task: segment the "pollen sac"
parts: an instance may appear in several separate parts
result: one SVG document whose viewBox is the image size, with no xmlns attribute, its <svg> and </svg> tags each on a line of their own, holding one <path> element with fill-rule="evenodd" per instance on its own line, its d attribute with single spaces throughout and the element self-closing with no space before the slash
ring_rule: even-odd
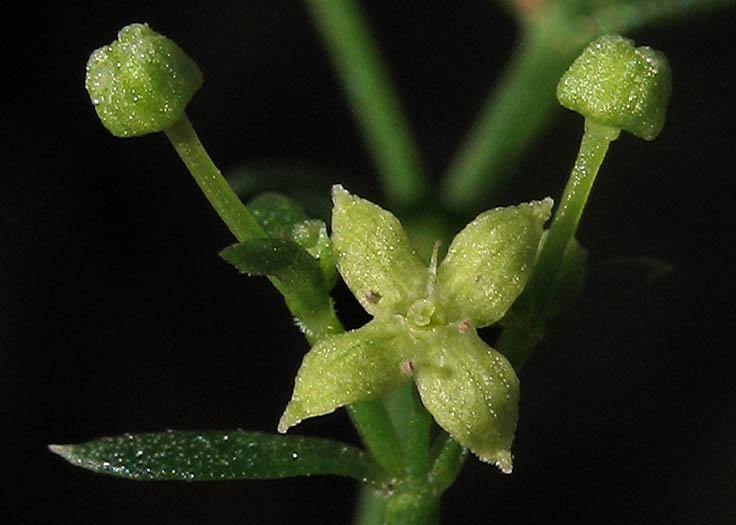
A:
<svg viewBox="0 0 736 525">
<path fill-rule="evenodd" d="M 119 31 L 117 40 L 94 51 L 87 62 L 85 85 L 100 120 L 113 135 L 121 137 L 138 136 L 164 130 L 182 117 L 186 106 L 202 83 L 202 73 L 192 59 L 174 42 L 150 29 L 147 24 L 131 24 Z"/>
<path fill-rule="evenodd" d="M 561 79 L 557 87 L 557 99 L 561 105 L 601 124 L 625 130 L 645 140 L 652 140 L 658 135 L 664 125 L 666 109 L 672 87 L 671 72 L 667 59 L 663 54 L 648 47 L 635 47 L 632 41 L 618 35 L 605 35 L 592 42 L 573 63 Z"/>
</svg>

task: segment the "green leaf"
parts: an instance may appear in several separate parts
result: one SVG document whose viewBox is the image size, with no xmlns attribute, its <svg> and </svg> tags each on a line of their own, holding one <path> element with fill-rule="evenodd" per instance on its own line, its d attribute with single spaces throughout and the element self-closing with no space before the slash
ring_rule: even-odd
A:
<svg viewBox="0 0 736 525">
<path fill-rule="evenodd" d="M 208 481 L 242 479 L 269 479 L 328 474 L 348 477 L 361 481 L 376 484 L 380 482 L 380 474 L 368 455 L 354 447 L 331 440 L 298 436 L 284 436 L 239 430 L 194 432 L 190 431 L 170 431 L 159 433 L 125 434 L 121 436 L 100 438 L 83 444 L 49 445 L 49 449 L 74 465 L 96 472 L 136 480 Z"/>
<path fill-rule="evenodd" d="M 322 220 L 316 219 L 310 219 L 293 224 L 287 233 L 289 239 L 294 241 L 307 251 L 313 258 L 317 260 L 324 276 L 326 285 L 328 290 L 333 288 L 337 280 L 337 271 L 333 251 L 332 242 L 327 232 L 326 225 Z"/>
<path fill-rule="evenodd" d="M 553 201 L 549 198 L 542 201 L 535 201 L 516 206 L 492 209 L 481 214 L 464 228 L 453 240 L 446 256 L 438 270 L 438 284 L 440 292 L 447 299 L 446 314 L 448 319 L 459 320 L 468 319 L 477 327 L 488 326 L 502 317 L 523 289 L 530 274 L 537 251 L 544 224 L 549 216 Z"/>
<path fill-rule="evenodd" d="M 511 473 L 512 459 L 510 448 L 513 441 L 518 412 L 519 381 L 509 362 L 499 353 L 484 343 L 478 336 L 475 330 L 449 325 L 415 357 L 413 363 L 416 370 L 416 384 L 423 403 L 439 425 L 464 447 L 468 448 L 483 461 L 494 464 L 505 473 Z"/>
<path fill-rule="evenodd" d="M 267 275 L 275 278 L 274 283 L 282 294 L 290 310 L 301 322 L 305 329 L 311 326 L 320 326 L 328 333 L 337 328 L 313 320 L 329 321 L 332 317 L 331 305 L 322 270 L 319 265 L 303 248 L 291 241 L 276 239 L 260 238 L 233 245 L 222 251 L 219 255 L 241 272 L 251 275 Z"/>
<path fill-rule="evenodd" d="M 100 120 L 113 135 L 121 137 L 137 136 L 165 130 L 182 117 L 189 101 L 202 84 L 202 73 L 192 59 L 174 42 L 150 29 L 147 24 L 130 24 L 119 31 L 117 40 L 93 52 L 87 63 L 85 85 Z"/>
<path fill-rule="evenodd" d="M 587 46 L 562 77 L 557 87 L 557 98 L 561 105 L 579 113 L 586 118 L 607 126 L 625 130 L 645 140 L 653 140 L 659 133 L 664 125 L 666 110 L 672 88 L 671 73 L 667 59 L 663 54 L 648 47 L 635 47 L 633 41 L 617 35 L 604 35 Z"/>
<path fill-rule="evenodd" d="M 381 398 L 411 377 L 401 366 L 407 359 L 407 352 L 412 344 L 406 333 L 401 320 L 395 318 L 375 319 L 358 329 L 326 338 L 317 343 L 305 356 L 296 378 L 292 397 L 278 425 L 279 432 L 283 432 L 307 418 L 328 414 L 340 407 L 354 402 Z"/>
<path fill-rule="evenodd" d="M 327 220 L 331 212 L 331 202 L 329 196 L 330 185 L 327 181 L 339 179 L 343 174 L 308 165 L 291 163 L 287 161 L 269 160 L 260 162 L 249 162 L 228 171 L 226 176 L 233 189 L 245 202 L 257 195 L 264 192 L 277 192 L 295 201 L 306 212 L 307 216 Z"/>
<path fill-rule="evenodd" d="M 269 192 L 257 196 L 248 203 L 247 207 L 257 221 L 269 237 L 292 241 L 302 247 L 317 261 L 322 269 L 328 290 L 334 286 L 337 278 L 331 242 L 324 222 L 318 219 L 309 219 L 300 206 L 293 199 L 281 194 Z"/>
<path fill-rule="evenodd" d="M 399 221 L 393 214 L 366 200 L 351 194 L 338 184 L 333 189 L 333 212 L 332 219 L 333 241 L 337 267 L 345 282 L 363 307 L 372 315 L 404 313 L 414 301 L 425 294 L 428 277 L 427 268 L 416 253 Z"/>
<path fill-rule="evenodd" d="M 266 192 L 255 197 L 248 202 L 247 207 L 256 220 L 266 233 L 270 237 L 283 239 L 288 238 L 288 232 L 293 225 L 306 220 L 309 218 L 300 206 L 292 199 L 282 194 L 271 192 Z"/>
</svg>

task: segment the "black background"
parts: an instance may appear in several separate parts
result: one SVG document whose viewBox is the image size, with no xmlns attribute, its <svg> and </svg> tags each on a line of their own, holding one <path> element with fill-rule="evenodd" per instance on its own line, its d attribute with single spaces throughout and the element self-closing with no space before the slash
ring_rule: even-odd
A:
<svg viewBox="0 0 736 525">
<path fill-rule="evenodd" d="M 307 347 L 275 292 L 264 279 L 244 279 L 215 255 L 233 240 L 211 210 L 162 134 L 129 140 L 115 139 L 101 127 L 83 88 L 84 65 L 91 50 L 113 40 L 120 26 L 142 20 L 179 43 L 201 65 L 206 81 L 187 111 L 215 161 L 226 171 L 244 164 L 280 159 L 325 170 L 318 188 L 325 195 L 334 181 L 376 198 L 375 172 L 359 138 L 320 43 L 300 2 L 205 2 L 198 4 L 132 2 L 34 10 L 30 3 L 6 14 L 3 37 L 3 103 L 0 190 L 0 468 L 7 485 L 1 490 L 3 523 L 345 523 L 352 509 L 354 484 L 338 478 L 192 484 L 137 483 L 100 476 L 67 465 L 46 450 L 46 444 L 84 441 L 98 436 L 167 429 L 245 428 L 272 432 L 290 394 L 293 377 Z M 651 144 L 624 134 L 613 144 L 586 211 L 578 237 L 591 252 L 590 289 L 569 314 L 555 323 L 522 375 L 522 397 L 513 476 L 471 459 L 443 502 L 444 522 L 540 523 L 555 520 L 573 523 L 732 523 L 735 517 L 736 413 L 732 351 L 734 118 L 733 38 L 736 9 L 637 33 L 635 38 L 668 54 L 675 85 L 666 128 Z M 509 18 L 489 2 L 372 1 L 365 2 L 433 176 L 438 178 L 513 48 L 517 31 Z M 517 183 L 489 206 L 560 194 L 576 151 L 582 126 L 580 117 L 560 110 L 551 128 L 520 166 Z M 671 263 L 673 271 L 650 284 L 600 270 L 611 257 L 652 256 Z M 303 423 L 297 432 L 358 442 L 343 412 Z M 351 327 L 362 322 L 344 289 L 337 289 L 338 308 Z"/>
</svg>

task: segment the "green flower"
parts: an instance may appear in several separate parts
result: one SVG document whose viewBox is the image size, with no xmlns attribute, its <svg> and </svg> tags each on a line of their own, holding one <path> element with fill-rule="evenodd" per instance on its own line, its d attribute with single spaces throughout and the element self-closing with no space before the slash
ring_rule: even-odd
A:
<svg viewBox="0 0 736 525">
<path fill-rule="evenodd" d="M 320 340 L 306 355 L 296 377 L 293 395 L 277 427 L 282 433 L 306 418 L 327 414 L 344 405 L 384 396 L 401 384 L 413 378 L 423 403 L 439 425 L 482 460 L 496 465 L 505 473 L 512 471 L 511 449 L 517 419 L 519 388 L 518 378 L 507 360 L 478 337 L 476 330 L 500 320 L 525 286 L 533 265 L 542 233 L 552 205 L 551 199 L 491 210 L 480 214 L 456 236 L 438 268 L 436 244 L 429 268 L 421 261 L 396 217 L 372 203 L 353 195 L 338 185 L 333 187 L 332 239 L 338 271 L 359 302 L 375 318 L 361 328 Z"/>
</svg>

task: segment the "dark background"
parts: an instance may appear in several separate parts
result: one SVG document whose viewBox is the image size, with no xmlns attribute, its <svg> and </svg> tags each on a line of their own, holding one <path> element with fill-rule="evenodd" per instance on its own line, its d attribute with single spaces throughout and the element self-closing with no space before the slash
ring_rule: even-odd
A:
<svg viewBox="0 0 736 525">
<path fill-rule="evenodd" d="M 83 88 L 84 65 L 91 50 L 113 40 L 120 26 L 142 20 L 179 43 L 201 65 L 206 81 L 187 111 L 212 156 L 224 170 L 278 159 L 323 170 L 317 184 L 327 204 L 327 189 L 335 181 L 371 197 L 378 196 L 374 173 L 320 44 L 300 2 L 205 2 L 197 6 L 135 2 L 33 10 L 32 4 L 17 5 L 4 17 L 0 224 L 0 469 L 7 484 L 0 494 L 3 523 L 219 523 L 346 522 L 353 506 L 354 483 L 336 478 L 190 484 L 132 482 L 96 475 L 67 465 L 46 450 L 46 444 L 84 441 L 98 436 L 168 429 L 244 428 L 272 432 L 289 397 L 295 372 L 307 347 L 275 292 L 264 279 L 244 279 L 215 255 L 233 240 L 208 206 L 162 134 L 129 140 L 115 139 L 101 127 Z M 732 326 L 734 280 L 732 273 L 734 142 L 733 30 L 736 12 L 733 8 L 715 15 L 638 32 L 636 40 L 664 51 L 671 61 L 675 86 L 665 130 L 650 144 L 624 134 L 612 147 L 583 219 L 578 238 L 590 249 L 591 271 L 588 292 L 568 315 L 554 323 L 524 372 L 514 474 L 509 477 L 470 458 L 457 484 L 444 497 L 445 522 L 544 523 L 732 523 L 736 517 L 736 417 Z M 516 26 L 489 2 L 371 1 L 364 2 L 400 89 L 431 173 L 438 178 L 513 48 Z M 547 133 L 521 165 L 516 185 L 488 206 L 560 194 L 577 148 L 583 120 L 561 110 Z M 673 270 L 651 283 L 639 271 L 612 276 L 607 260 L 643 255 L 665 260 Z M 296 432 L 358 442 L 343 412 L 304 422 Z M 351 327 L 361 322 L 345 289 L 337 289 L 338 307 Z"/>
</svg>

